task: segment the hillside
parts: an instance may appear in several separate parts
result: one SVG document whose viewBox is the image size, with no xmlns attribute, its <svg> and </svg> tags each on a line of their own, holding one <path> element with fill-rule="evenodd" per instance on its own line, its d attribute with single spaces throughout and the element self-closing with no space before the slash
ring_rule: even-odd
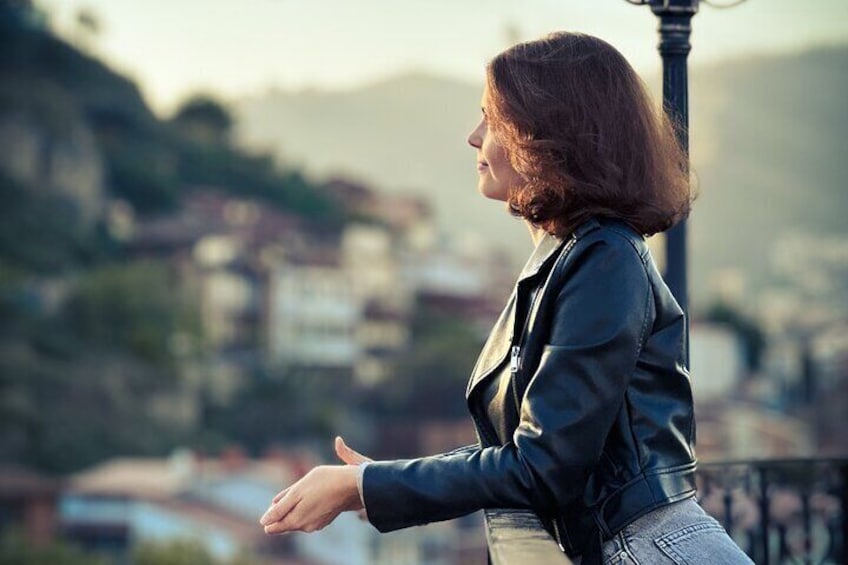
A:
<svg viewBox="0 0 848 565">
<path fill-rule="evenodd" d="M 305 218 L 336 220 L 342 215 L 330 198 L 295 170 L 276 168 L 263 155 L 249 154 L 229 145 L 226 131 L 221 132 L 220 140 L 195 139 L 177 120 L 158 120 L 146 105 L 135 83 L 53 35 L 43 24 L 27 16 L 28 8 L 0 4 L 0 168 L 36 190 L 57 190 L 80 202 L 87 210 L 95 207 L 91 199 L 119 198 L 128 201 L 139 214 L 153 214 L 173 210 L 184 192 L 197 185 L 213 185 L 226 192 L 254 197 Z M 76 162 L 84 162 L 88 183 L 74 182 L 75 170 Z M 61 178 L 53 178 L 60 163 L 70 163 Z"/>
<path fill-rule="evenodd" d="M 711 277 L 719 269 L 741 269 L 750 277 L 754 288 L 770 278 L 768 260 L 775 242 L 791 229 L 820 233 L 847 233 L 844 215 L 848 208 L 848 193 L 843 186 L 848 169 L 844 154 L 848 132 L 848 45 L 798 53 L 743 59 L 691 70 L 690 102 L 693 168 L 700 180 L 700 194 L 691 223 L 691 274 L 693 302 L 703 304 L 709 298 Z M 473 152 L 465 145 L 465 137 L 478 116 L 480 86 L 412 73 L 355 90 L 336 92 L 273 92 L 237 104 L 243 142 L 272 149 L 277 156 L 323 175 L 341 170 L 373 182 L 386 189 L 420 191 L 434 197 L 442 225 L 452 231 L 473 230 L 504 245 L 522 258 L 529 245 L 521 225 L 505 217 L 499 204 L 482 203 L 477 194 Z"/>
<path fill-rule="evenodd" d="M 754 286 L 769 279 L 769 260 L 782 236 L 799 231 L 820 235 L 848 233 L 848 192 L 845 181 L 848 170 L 845 149 L 848 139 L 848 47 L 832 47 L 778 57 L 760 57 L 694 70 L 692 84 L 692 159 L 701 187 L 692 222 L 693 279 L 696 291 L 716 268 L 742 268 L 753 277 Z"/>
<path fill-rule="evenodd" d="M 133 248 L 133 229 L 129 219 L 131 210 L 137 226 L 179 211 L 188 192 L 209 191 L 256 199 L 302 221 L 304 227 L 327 233 L 348 219 L 338 203 L 294 169 L 280 170 L 265 156 L 247 153 L 229 144 L 226 110 L 213 101 L 192 106 L 194 112 L 181 112 L 172 120 L 160 120 L 150 112 L 134 83 L 96 59 L 52 35 L 29 3 L 0 1 L 0 320 L 0 461 L 58 473 L 74 471 L 118 454 L 163 455 L 178 445 L 203 443 L 220 432 L 214 442 L 244 441 L 245 426 L 200 422 L 201 393 L 190 377 L 191 367 L 216 353 L 207 343 L 199 300 L 177 250 L 167 255 L 145 254 Z M 296 393 L 272 397 L 275 411 Z M 176 336 L 187 345 L 179 352 L 173 346 Z M 292 417 L 298 424 L 308 426 L 304 419 Z"/>
<path fill-rule="evenodd" d="M 415 73 L 400 76 L 355 90 L 336 92 L 305 91 L 297 92 L 279 91 L 235 104 L 240 137 L 246 144 L 270 150 L 281 160 L 293 162 L 318 175 L 341 173 L 373 183 L 386 191 L 418 192 L 434 200 L 441 225 L 454 233 L 470 231 L 488 238 L 498 233 L 497 243 L 504 244 L 518 257 L 523 258 L 530 250 L 524 226 L 505 215 L 501 204 L 482 201 L 476 190 L 476 154 L 464 141 L 479 117 L 480 87 L 433 76 Z"/>
</svg>

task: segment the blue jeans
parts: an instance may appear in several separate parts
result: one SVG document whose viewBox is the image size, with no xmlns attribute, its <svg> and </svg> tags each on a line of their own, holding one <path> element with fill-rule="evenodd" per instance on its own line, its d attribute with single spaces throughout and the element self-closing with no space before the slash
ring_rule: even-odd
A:
<svg viewBox="0 0 848 565">
<path fill-rule="evenodd" d="M 655 510 L 631 523 L 613 538 L 605 542 L 602 548 L 604 565 L 717 565 L 753 564 L 752 560 L 738 547 L 718 521 L 706 513 L 694 499 L 690 498 Z M 579 565 L 579 560 L 575 560 L 575 565 Z"/>
</svg>

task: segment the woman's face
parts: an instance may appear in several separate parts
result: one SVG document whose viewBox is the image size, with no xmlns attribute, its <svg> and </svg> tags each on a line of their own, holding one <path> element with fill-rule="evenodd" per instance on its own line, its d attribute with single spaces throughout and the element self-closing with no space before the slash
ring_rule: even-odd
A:
<svg viewBox="0 0 848 565">
<path fill-rule="evenodd" d="M 478 190 L 487 198 L 502 201 L 508 200 L 511 189 L 519 184 L 522 179 L 519 173 L 514 170 L 503 147 L 499 145 L 494 136 L 488 129 L 487 119 L 488 87 L 485 86 L 481 102 L 482 112 L 481 120 L 469 135 L 467 140 L 469 144 L 477 150 Z"/>
</svg>

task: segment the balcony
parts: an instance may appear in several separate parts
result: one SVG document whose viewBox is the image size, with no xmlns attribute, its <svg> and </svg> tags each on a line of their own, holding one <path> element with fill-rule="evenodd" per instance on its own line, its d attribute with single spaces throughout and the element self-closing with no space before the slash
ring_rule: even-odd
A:
<svg viewBox="0 0 848 565">
<path fill-rule="evenodd" d="M 846 544 L 848 534 L 848 458 L 812 458 L 805 459 L 733 461 L 700 464 L 698 477 L 699 499 L 704 508 L 720 521 L 744 551 L 759 565 L 791 563 L 818 564 L 845 563 L 848 559 Z M 569 564 L 570 560 L 563 555 L 555 542 L 542 527 L 538 519 L 530 512 L 518 510 L 491 510 L 486 512 L 486 532 L 493 565 Z"/>
</svg>

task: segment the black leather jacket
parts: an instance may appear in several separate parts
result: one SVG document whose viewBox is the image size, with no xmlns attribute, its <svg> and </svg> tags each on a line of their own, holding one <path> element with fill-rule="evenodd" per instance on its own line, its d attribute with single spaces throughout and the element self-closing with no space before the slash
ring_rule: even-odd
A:
<svg viewBox="0 0 848 565">
<path fill-rule="evenodd" d="M 644 239 L 620 221 L 593 219 L 583 224 L 564 242 L 546 235 L 521 273 L 509 302 L 496 323 L 472 373 L 466 394 L 481 444 L 434 457 L 369 463 L 363 474 L 363 495 L 370 522 L 381 532 L 457 517 L 483 508 L 533 508 L 568 555 L 580 555 L 597 532 L 608 538 L 650 510 L 695 495 L 694 419 L 690 383 L 684 363 L 685 317 L 656 269 Z M 493 374 L 509 380 L 508 386 L 501 386 L 485 413 L 477 397 Z M 511 438 L 499 438 L 494 429 L 513 429 Z"/>
</svg>

